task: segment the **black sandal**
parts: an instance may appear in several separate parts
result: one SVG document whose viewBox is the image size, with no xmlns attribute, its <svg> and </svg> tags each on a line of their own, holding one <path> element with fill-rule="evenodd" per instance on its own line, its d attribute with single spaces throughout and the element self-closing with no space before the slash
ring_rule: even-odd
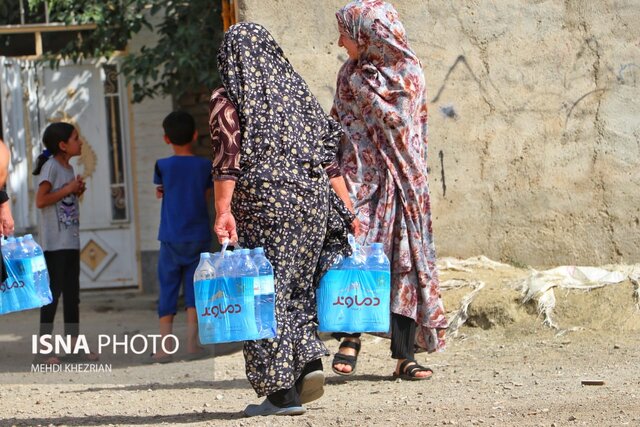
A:
<svg viewBox="0 0 640 427">
<path fill-rule="evenodd" d="M 416 360 L 412 359 L 407 359 L 403 362 L 402 362 L 399 368 L 400 373 L 393 372 L 393 377 L 397 379 L 398 378 L 405 380 L 415 381 L 420 380 L 429 380 L 433 375 L 433 371 L 431 368 L 422 366 L 418 364 Z M 416 376 L 416 372 L 431 372 L 431 375 L 424 377 L 420 377 Z"/>
<path fill-rule="evenodd" d="M 359 342 L 347 341 L 343 341 L 339 346 L 338 351 L 343 348 L 350 348 L 355 350 L 356 354 L 355 356 L 343 354 L 338 352 L 335 354 L 332 363 L 332 370 L 337 374 L 343 376 L 349 376 L 354 374 L 356 369 L 357 362 L 357 358 L 360 351 L 361 345 Z M 335 365 L 340 364 L 346 365 L 351 367 L 351 372 L 344 372 L 336 369 Z"/>
</svg>

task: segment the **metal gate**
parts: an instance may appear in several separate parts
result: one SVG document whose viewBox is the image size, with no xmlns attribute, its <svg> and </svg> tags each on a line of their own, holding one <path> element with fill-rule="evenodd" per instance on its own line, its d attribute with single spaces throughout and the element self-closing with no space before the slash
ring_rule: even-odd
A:
<svg viewBox="0 0 640 427">
<path fill-rule="evenodd" d="M 31 173 L 35 159 L 42 149 L 40 137 L 48 123 L 64 120 L 75 125 L 83 142 L 82 156 L 72 159 L 75 171 L 85 178 L 87 190 L 80 199 L 81 288 L 107 288 L 136 286 L 139 282 L 137 239 L 133 214 L 129 138 L 128 107 L 126 87 L 117 73 L 117 64 L 97 60 L 78 64 L 62 64 L 55 70 L 28 60 L 0 57 L 2 119 L 5 143 L 10 147 L 12 157 L 7 191 L 10 195 L 17 232 L 36 231 L 35 185 Z"/>
</svg>

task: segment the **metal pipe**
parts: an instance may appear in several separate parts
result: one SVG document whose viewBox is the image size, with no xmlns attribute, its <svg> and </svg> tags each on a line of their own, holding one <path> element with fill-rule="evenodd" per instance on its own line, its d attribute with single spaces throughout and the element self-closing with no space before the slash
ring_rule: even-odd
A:
<svg viewBox="0 0 640 427">
<path fill-rule="evenodd" d="M 20 16 L 20 20 L 22 25 L 26 24 L 25 23 L 25 12 L 24 7 L 23 0 L 19 0 Z"/>
</svg>

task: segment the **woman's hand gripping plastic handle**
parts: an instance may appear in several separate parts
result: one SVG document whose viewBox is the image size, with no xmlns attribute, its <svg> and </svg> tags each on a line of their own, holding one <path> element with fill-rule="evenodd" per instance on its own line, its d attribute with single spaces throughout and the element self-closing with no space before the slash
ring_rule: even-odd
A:
<svg viewBox="0 0 640 427">
<path fill-rule="evenodd" d="M 231 212 L 224 212 L 216 215 L 216 219 L 214 225 L 214 231 L 220 243 L 224 244 L 225 240 L 227 240 L 229 244 L 234 245 L 234 243 L 238 241 L 235 218 Z"/>
</svg>

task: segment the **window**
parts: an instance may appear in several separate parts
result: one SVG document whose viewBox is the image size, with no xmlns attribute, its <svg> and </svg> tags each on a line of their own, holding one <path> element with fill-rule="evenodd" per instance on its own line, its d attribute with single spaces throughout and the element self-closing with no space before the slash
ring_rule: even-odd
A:
<svg viewBox="0 0 640 427">
<path fill-rule="evenodd" d="M 0 5 L 0 56 L 17 57 L 41 56 L 43 52 L 57 53 L 70 41 L 79 38 L 86 37 L 89 32 L 96 28 L 95 24 L 72 25 L 50 22 L 47 2 L 38 2 L 35 8 L 29 7 L 27 0 L 1 0 Z"/>
<path fill-rule="evenodd" d="M 54 24 L 44 24 L 40 25 L 32 25 L 0 26 L 0 56 L 41 56 L 46 51 L 55 53 L 65 46 L 67 42 L 75 38 L 82 37 L 87 32 L 96 28 L 95 24 L 72 25 Z"/>
<path fill-rule="evenodd" d="M 121 111 L 121 105 L 120 88 L 117 65 L 112 64 L 105 64 L 103 67 L 104 95 L 105 99 L 108 149 L 109 155 L 110 186 L 111 192 L 111 210 L 112 222 L 129 221 L 127 204 L 126 183 L 125 179 L 126 175 L 126 166 L 123 154 L 124 150 L 123 143 L 123 131 Z"/>
</svg>

